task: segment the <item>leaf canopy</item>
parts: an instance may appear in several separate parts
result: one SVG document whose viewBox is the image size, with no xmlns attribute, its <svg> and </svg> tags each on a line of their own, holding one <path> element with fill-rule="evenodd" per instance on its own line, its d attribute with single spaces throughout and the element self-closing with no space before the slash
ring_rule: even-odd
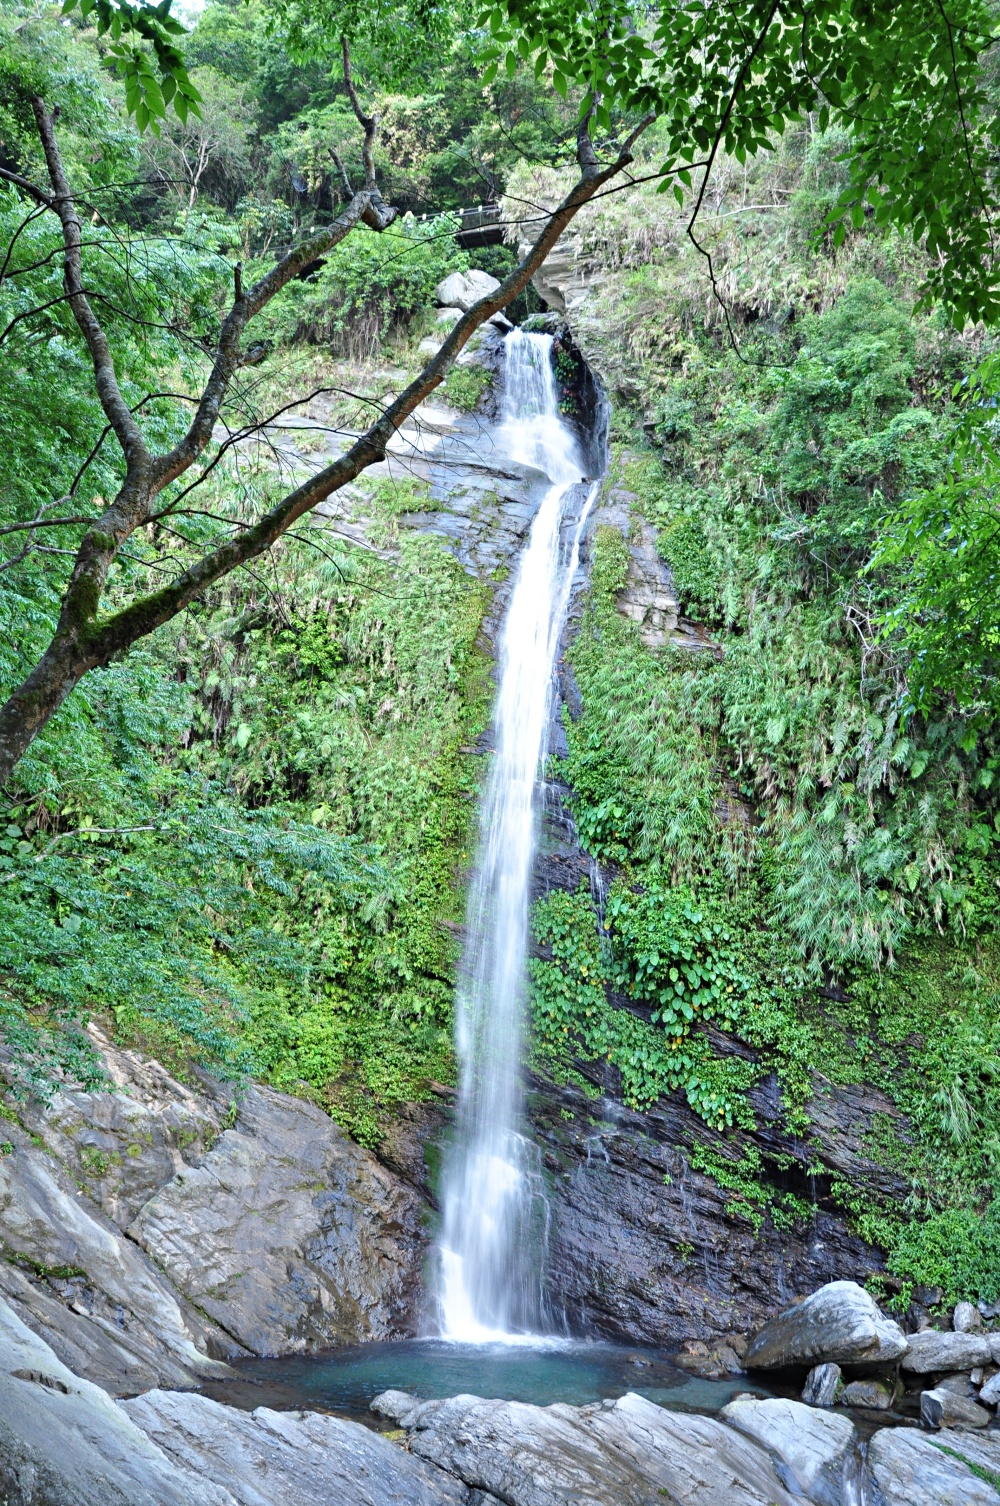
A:
<svg viewBox="0 0 1000 1506">
<path fill-rule="evenodd" d="M 299 0 L 278 0 L 272 13 L 296 55 L 330 59 L 344 34 L 358 50 L 363 72 L 384 82 L 427 74 L 460 31 L 479 36 L 487 80 L 528 63 L 563 97 L 580 96 L 582 115 L 592 109 L 597 130 L 612 134 L 619 120 L 653 111 L 662 121 L 664 187 L 689 194 L 696 211 L 716 157 L 722 152 L 743 160 L 767 149 L 790 123 L 814 116 L 821 131 L 833 120 L 845 126 L 851 139 L 847 185 L 831 216 L 838 241 L 868 216 L 925 240 L 930 259 L 922 300 L 943 303 L 955 323 L 1000 320 L 1000 285 L 994 248 L 993 166 L 1000 129 L 985 89 L 982 60 L 995 41 L 996 21 L 986 0 L 837 0 L 677 0 L 651 8 L 631 0 L 502 0 L 473 16 L 459 3 L 401 0 L 377 11 L 360 3 L 305 5 Z M 184 28 L 170 15 L 170 0 L 151 5 L 125 0 L 64 0 L 64 10 L 95 16 L 99 34 L 111 37 L 113 64 L 124 80 L 127 106 L 141 128 L 154 129 L 171 106 L 183 120 L 199 101 L 176 42 Z"/>
</svg>

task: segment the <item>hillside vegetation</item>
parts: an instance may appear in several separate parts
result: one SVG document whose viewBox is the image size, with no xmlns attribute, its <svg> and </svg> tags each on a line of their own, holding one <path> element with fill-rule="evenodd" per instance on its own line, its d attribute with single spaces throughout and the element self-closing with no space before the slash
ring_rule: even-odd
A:
<svg viewBox="0 0 1000 1506">
<path fill-rule="evenodd" d="M 614 878 L 600 916 L 588 893 L 553 893 L 535 909 L 535 1059 L 557 1078 L 596 1058 L 618 1067 L 623 1098 L 641 1108 L 676 1090 L 719 1136 L 718 1173 L 756 1216 L 808 1217 L 809 1209 L 771 1206 L 761 1165 L 726 1160 L 727 1131 L 749 1122 L 748 1088 L 775 1069 L 790 1127 L 806 1143 L 816 1078 L 878 1085 L 906 1116 L 869 1149 L 913 1187 L 906 1207 L 872 1206 L 845 1183 L 829 1189 L 904 1282 L 938 1285 L 953 1297 L 1000 1298 L 994 1206 L 1000 1113 L 1000 758 L 987 668 L 958 689 L 920 674 L 904 604 L 913 582 L 907 508 L 946 479 L 964 382 L 990 347 L 984 332 L 916 307 L 925 253 L 863 216 L 839 246 L 823 227 L 845 184 L 845 139 L 812 121 L 757 164 L 722 161 L 702 232 L 713 266 L 685 238 L 673 198 L 639 185 L 585 212 L 574 235 L 600 279 L 575 323 L 613 402 L 611 476 L 655 529 L 686 617 L 702 627 L 710 648 L 649 650 L 616 606 L 629 555 L 615 529 L 597 533 L 586 611 L 571 656 L 583 703 L 562 764 L 582 843 Z M 195 1062 L 313 1096 L 365 1143 L 377 1144 L 394 1107 L 451 1080 L 452 988 L 480 769 L 469 750 L 488 720 L 491 683 L 479 632 L 493 584 L 466 577 L 441 543 L 398 526 L 411 496 L 369 485 L 364 506 L 378 527 L 375 552 L 307 524 L 124 658 L 90 674 L 16 769 L 0 822 L 0 1024 L 17 1062 L 19 1091 L 47 1092 L 62 1073 L 94 1079 L 82 1023 L 93 1014 L 183 1072 Z M 123 120 L 87 21 L 8 7 L 0 20 L 0 149 L 24 171 L 39 157 L 25 109 L 25 77 L 60 93 L 66 152 L 109 294 L 104 315 L 129 396 L 169 438 L 201 353 L 180 327 L 211 328 L 237 256 L 249 276 L 338 203 L 331 147 L 357 175 L 356 124 L 330 68 L 296 59 L 264 5 L 210 3 L 183 47 L 206 109 L 140 138 Z M 575 114 L 523 70 L 486 86 L 461 43 L 408 91 L 381 96 L 383 193 L 412 213 L 381 238 L 363 231 L 282 293 L 267 316 L 268 361 L 244 372 L 238 400 L 249 419 L 304 387 L 332 391 L 331 421 L 350 427 L 416 368 L 437 279 L 470 263 L 449 212 L 503 191 L 512 240 L 525 206 L 552 197 Z M 103 424 L 64 302 L 55 231 L 9 187 L 0 188 L 3 241 L 17 240 L 1 291 L 0 399 L 6 455 L 0 526 L 21 526 L 60 497 L 89 502 L 115 485 L 109 452 L 90 453 Z M 66 566 L 60 538 L 2 534 L 0 665 L 5 685 L 17 682 L 50 633 Z M 277 484 L 273 458 L 243 455 L 216 471 L 179 529 L 195 544 Z M 115 567 L 120 590 L 157 572 L 157 526 Z M 757 1062 L 717 1057 L 700 1025 L 708 1020 L 756 1048 Z M 511 244 L 475 252 L 475 264 L 501 274 L 515 264 Z M 635 176 L 658 160 L 655 127 Z M 637 1007 L 612 1007 L 609 984 Z"/>
</svg>

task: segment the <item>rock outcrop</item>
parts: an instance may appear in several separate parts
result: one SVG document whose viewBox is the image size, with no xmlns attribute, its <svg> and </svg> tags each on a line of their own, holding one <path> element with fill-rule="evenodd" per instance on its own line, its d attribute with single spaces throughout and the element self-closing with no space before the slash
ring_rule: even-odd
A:
<svg viewBox="0 0 1000 1506">
<path fill-rule="evenodd" d="M 0 1497 L 6 1506 L 330 1506 L 467 1506 L 469 1492 L 459 1483 L 358 1424 L 318 1414 L 278 1413 L 262 1408 L 250 1413 L 238 1412 L 203 1396 L 154 1390 L 134 1400 L 117 1405 L 105 1391 L 75 1374 L 0 1301 Z"/>
<path fill-rule="evenodd" d="M 67 1168 L 37 1145 L 19 1126 L 6 1126 L 12 1150 L 0 1160 L 0 1291 L 26 1323 L 40 1333 L 66 1363 L 116 1394 L 129 1394 L 157 1384 L 191 1385 L 219 1359 L 244 1352 L 188 1304 L 154 1263 L 75 1185 Z"/>
<path fill-rule="evenodd" d="M 315 1106 L 265 1088 L 251 1087 L 240 1104 L 236 1125 L 222 1134 L 198 1166 L 178 1174 L 149 1199 L 130 1226 L 128 1234 L 154 1258 L 180 1290 L 248 1350 L 266 1355 L 398 1336 L 414 1331 L 419 1302 L 419 1263 L 414 1257 L 422 1248 L 422 1201 L 369 1153 L 352 1142 Z"/>
<path fill-rule="evenodd" d="M 139 1053 L 120 1050 L 94 1031 L 109 1080 L 100 1091 L 63 1090 L 47 1104 L 17 1104 L 19 1122 L 5 1121 L 10 1152 L 0 1157 L 0 1295 L 73 1371 L 120 1397 L 159 1387 L 190 1387 L 247 1352 L 271 1354 L 410 1334 L 418 1319 L 426 1202 L 423 1192 L 347 1138 L 323 1112 L 307 1102 L 255 1086 L 238 1098 L 207 1079 L 201 1089 L 183 1084 Z"/>
<path fill-rule="evenodd" d="M 870 1506 L 998 1506 L 1000 1495 L 982 1476 L 998 1473 L 1000 1440 L 995 1434 L 956 1435 L 945 1449 L 913 1428 L 881 1429 L 873 1435 L 864 1458 L 855 1425 L 845 1416 L 813 1410 L 799 1402 L 737 1398 L 716 1418 L 669 1412 L 635 1395 L 583 1407 L 557 1405 L 544 1408 L 461 1395 L 444 1401 L 424 1401 L 394 1390 L 374 1399 L 372 1409 L 406 1429 L 411 1451 L 506 1506 L 682 1506 L 841 1506 L 864 1501 Z"/>
<path fill-rule="evenodd" d="M 735 1400 L 722 1409 L 721 1419 L 752 1439 L 768 1452 L 784 1484 L 793 1491 L 823 1506 L 843 1506 L 847 1486 L 858 1472 L 857 1438 L 853 1424 L 845 1416 L 808 1408 L 800 1403 L 775 1398 L 763 1400 L 748 1397 Z"/>
<path fill-rule="evenodd" d="M 0 1300 L 0 1497 L 7 1506 L 233 1506 L 232 1498 L 212 1482 L 175 1467 L 100 1387 L 75 1374 Z"/>
<path fill-rule="evenodd" d="M 123 1404 L 128 1416 L 170 1461 L 195 1478 L 213 1480 L 240 1506 L 384 1506 L 466 1506 L 468 1493 L 458 1481 L 355 1422 L 309 1412 L 279 1412 L 265 1408 L 243 1413 L 205 1397 L 155 1391 Z"/>
<path fill-rule="evenodd" d="M 964 1460 L 953 1452 L 945 1452 L 926 1436 L 912 1429 L 882 1429 L 876 1433 L 869 1444 L 866 1456 L 870 1506 L 997 1506 L 1000 1495 L 988 1482 L 978 1477 Z M 994 1445 L 991 1453 L 993 1470 L 1000 1466 L 1000 1450 Z"/>
<path fill-rule="evenodd" d="M 579 1408 L 561 1405 L 540 1408 L 515 1402 L 490 1401 L 471 1396 L 424 1402 L 400 1392 L 389 1392 L 373 1401 L 373 1409 L 400 1422 L 408 1432 L 410 1451 L 450 1472 L 471 1488 L 486 1491 L 511 1506 L 665 1506 L 733 1506 L 791 1506 L 802 1498 L 784 1487 L 767 1453 L 743 1435 L 714 1419 L 669 1412 L 631 1393 L 618 1400 Z"/>
</svg>

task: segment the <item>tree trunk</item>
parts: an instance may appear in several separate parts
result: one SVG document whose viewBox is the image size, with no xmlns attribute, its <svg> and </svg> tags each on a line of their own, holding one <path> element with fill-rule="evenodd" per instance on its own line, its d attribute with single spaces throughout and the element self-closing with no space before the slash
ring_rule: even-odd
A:
<svg viewBox="0 0 1000 1506">
<path fill-rule="evenodd" d="M 19 759 L 86 673 L 101 661 L 81 650 L 80 645 L 57 636 L 52 641 L 28 677 L 13 693 L 0 709 L 0 784 L 5 783 Z"/>
</svg>

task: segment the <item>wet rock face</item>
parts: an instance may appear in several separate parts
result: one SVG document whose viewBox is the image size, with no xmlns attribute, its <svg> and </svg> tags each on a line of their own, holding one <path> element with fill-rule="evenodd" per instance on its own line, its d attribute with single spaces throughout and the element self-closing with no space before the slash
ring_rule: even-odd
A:
<svg viewBox="0 0 1000 1506">
<path fill-rule="evenodd" d="M 551 1221 L 545 1281 L 551 1305 L 577 1330 L 632 1342 L 674 1347 L 687 1338 L 707 1340 L 756 1327 L 791 1298 L 847 1275 L 861 1281 L 882 1264 L 880 1256 L 850 1231 L 842 1217 L 818 1208 L 814 1224 L 801 1231 L 775 1230 L 766 1217 L 758 1233 L 732 1197 L 707 1176 L 693 1170 L 688 1159 L 691 1143 L 707 1133 L 678 1094 L 641 1116 L 608 1099 L 594 1100 L 571 1087 L 555 1088 L 535 1080 L 529 1100 L 531 1122 L 549 1180 Z"/>
<path fill-rule="evenodd" d="M 599 478 L 605 471 L 607 463 L 607 422 L 609 410 L 603 387 L 576 342 L 572 329 L 557 313 L 533 315 L 523 326 L 527 331 L 552 334 L 553 340 L 551 355 L 560 401 L 560 411 L 564 420 L 574 432 L 585 462 L 587 474 L 591 479 Z"/>
</svg>

